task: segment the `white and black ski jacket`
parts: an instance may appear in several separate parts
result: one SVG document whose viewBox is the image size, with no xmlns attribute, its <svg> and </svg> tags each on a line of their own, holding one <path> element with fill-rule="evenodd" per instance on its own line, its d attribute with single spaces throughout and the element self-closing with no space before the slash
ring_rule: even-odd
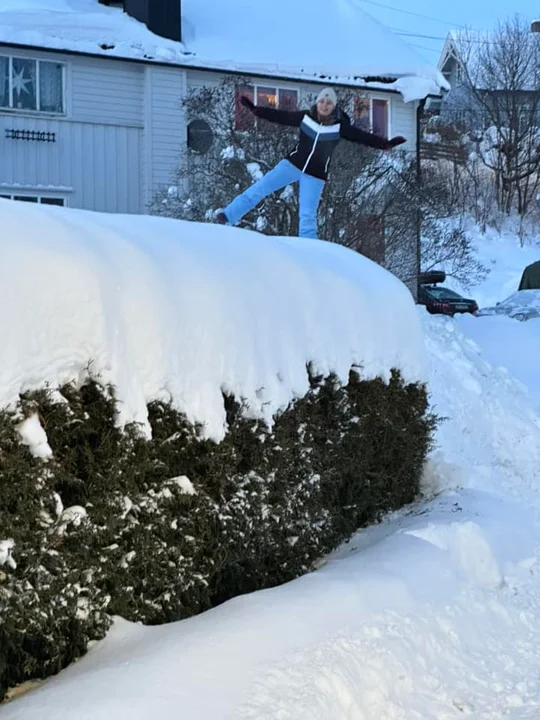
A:
<svg viewBox="0 0 540 720">
<path fill-rule="evenodd" d="M 338 109 L 334 113 L 333 122 L 326 124 L 318 123 L 315 107 L 309 111 L 288 111 L 259 106 L 254 106 L 252 112 L 258 117 L 278 124 L 300 128 L 299 142 L 287 157 L 290 162 L 303 172 L 323 180 L 327 179 L 331 157 L 340 140 L 344 139 L 379 149 L 387 150 L 391 148 L 388 139 L 362 130 L 352 126 L 349 118 L 346 113 Z"/>
</svg>

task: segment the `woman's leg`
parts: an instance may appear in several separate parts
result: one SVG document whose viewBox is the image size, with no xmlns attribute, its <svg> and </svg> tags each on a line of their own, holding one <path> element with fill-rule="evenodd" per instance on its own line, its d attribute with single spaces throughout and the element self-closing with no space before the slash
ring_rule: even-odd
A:
<svg viewBox="0 0 540 720">
<path fill-rule="evenodd" d="M 299 213 L 299 237 L 318 239 L 317 228 L 317 212 L 320 199 L 324 186 L 324 181 L 318 178 L 302 173 L 300 180 Z"/>
<path fill-rule="evenodd" d="M 231 225 L 236 225 L 242 217 L 266 197 L 272 193 L 298 180 L 302 174 L 293 164 L 286 160 L 283 160 L 271 170 L 230 203 L 223 211 Z"/>
</svg>

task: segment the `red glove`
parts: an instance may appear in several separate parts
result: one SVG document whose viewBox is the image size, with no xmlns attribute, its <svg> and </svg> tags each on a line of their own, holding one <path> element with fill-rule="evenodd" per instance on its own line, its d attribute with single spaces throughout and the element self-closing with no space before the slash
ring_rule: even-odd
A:
<svg viewBox="0 0 540 720">
<path fill-rule="evenodd" d="M 241 96 L 240 99 L 240 104 L 247 109 L 252 112 L 253 112 L 256 106 L 254 104 L 247 96 Z"/>
<path fill-rule="evenodd" d="M 406 138 L 405 138 L 401 136 L 396 136 L 388 141 L 387 148 L 387 149 L 391 149 L 397 146 L 407 142 Z"/>
</svg>

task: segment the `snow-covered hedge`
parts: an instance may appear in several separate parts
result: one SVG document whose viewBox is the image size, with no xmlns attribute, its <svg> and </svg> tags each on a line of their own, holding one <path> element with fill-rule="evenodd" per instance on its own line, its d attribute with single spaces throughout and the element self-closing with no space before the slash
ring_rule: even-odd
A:
<svg viewBox="0 0 540 720">
<path fill-rule="evenodd" d="M 432 428 L 423 387 L 404 384 L 396 374 L 387 385 L 380 380 L 360 381 L 354 371 L 346 388 L 334 377 L 314 379 L 307 395 L 278 416 L 271 432 L 262 420 L 245 419 L 233 398 L 224 398 L 230 429 L 221 443 L 199 438 L 195 427 L 169 405 L 157 402 L 148 406 L 152 440 L 143 439 L 132 426 L 121 431 L 114 426 L 115 400 L 92 382 L 79 389 L 67 386 L 54 395 L 41 391 L 23 399 L 26 420 L 0 415 L 0 448 L 2 468 L 0 487 L 0 527 L 5 536 L 0 575 L 0 695 L 22 680 L 53 674 L 83 652 L 89 641 L 103 636 L 113 614 L 148 623 L 161 623 L 193 615 L 238 594 L 284 582 L 310 570 L 314 561 L 346 539 L 355 529 L 414 499 Z M 40 421 L 47 431 L 48 461 L 34 455 L 44 445 L 30 442 Z M 29 446 L 19 442 L 26 430 Z"/>
<path fill-rule="evenodd" d="M 0 201 L 4 235 L 0 258 L 0 410 L 0 696 L 17 682 L 54 673 L 85 651 L 89 641 L 104 636 L 113 614 L 148 623 L 161 623 L 195 614 L 240 593 L 281 583 L 309 570 L 315 561 L 359 527 L 414 499 L 433 427 L 423 383 L 423 347 L 416 310 L 408 291 L 393 276 L 355 253 L 323 242 L 263 238 L 251 232 L 158 219 L 107 216 Z"/>
</svg>

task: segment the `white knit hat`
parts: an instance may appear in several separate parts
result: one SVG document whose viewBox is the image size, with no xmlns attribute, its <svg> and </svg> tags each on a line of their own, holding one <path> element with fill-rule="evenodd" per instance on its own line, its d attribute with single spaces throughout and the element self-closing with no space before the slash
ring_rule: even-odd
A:
<svg viewBox="0 0 540 720">
<path fill-rule="evenodd" d="M 337 97 L 335 92 L 332 88 L 328 87 L 322 90 L 317 97 L 317 103 L 321 100 L 326 99 L 330 100 L 335 107 L 337 104 Z"/>
</svg>

